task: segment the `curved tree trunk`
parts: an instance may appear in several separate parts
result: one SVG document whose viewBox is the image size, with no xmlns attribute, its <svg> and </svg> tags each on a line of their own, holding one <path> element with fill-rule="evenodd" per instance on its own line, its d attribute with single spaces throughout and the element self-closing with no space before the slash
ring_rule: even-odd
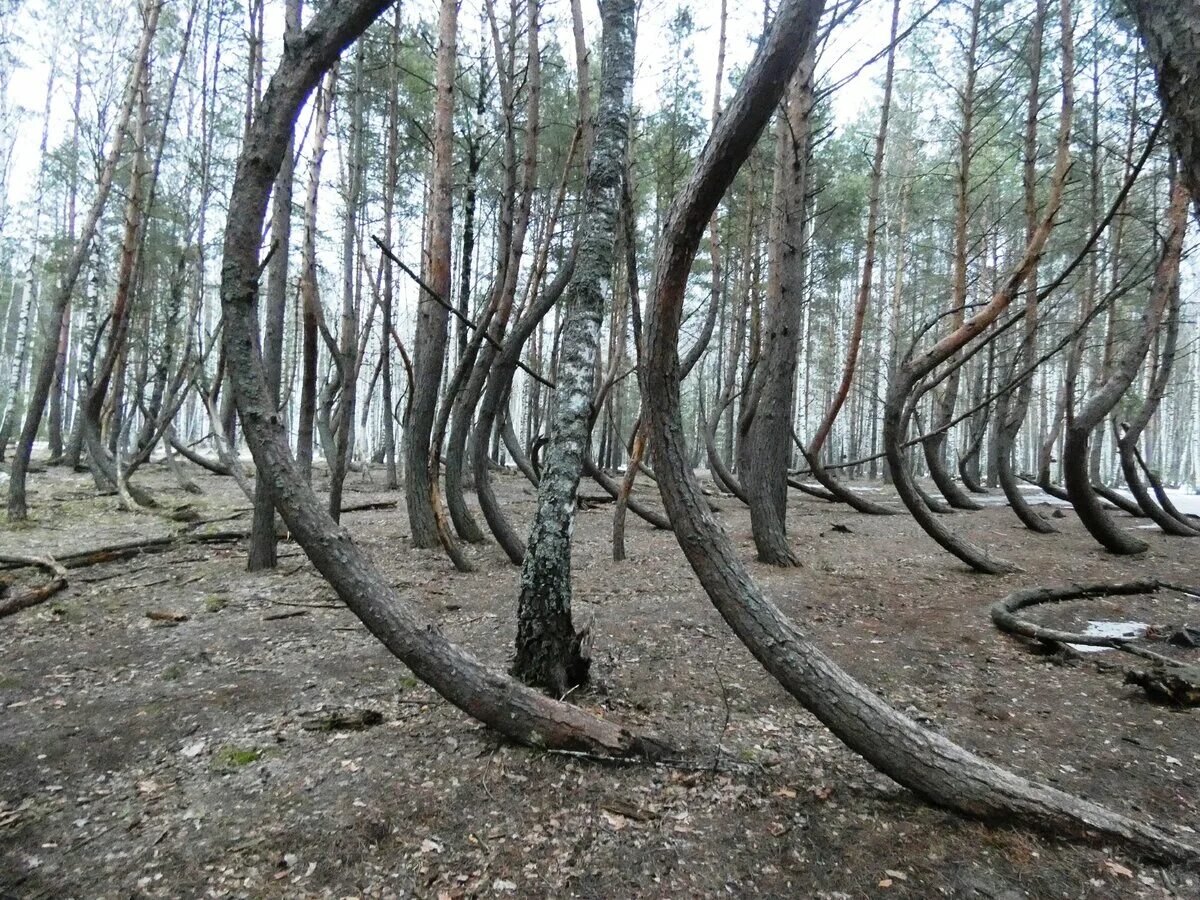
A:
<svg viewBox="0 0 1200 900">
<path fill-rule="evenodd" d="M 113 137 L 113 143 L 102 167 L 97 187 L 97 192 L 56 290 L 45 328 L 41 357 L 31 392 L 21 433 L 14 451 L 9 484 L 8 515 L 10 522 L 27 518 L 26 479 L 32 450 L 54 379 L 60 336 L 65 324 L 71 297 L 87 259 L 110 192 L 136 101 L 139 96 L 162 6 L 162 0 L 148 0 L 144 11 L 142 33 L 134 58 Z"/>
<path fill-rule="evenodd" d="M 1092 535 L 1107 549 L 1116 554 L 1134 554 L 1144 552 L 1149 545 L 1117 526 L 1102 508 L 1094 490 L 1089 471 L 1089 445 L 1093 433 L 1115 407 L 1134 380 L 1142 365 L 1154 334 L 1161 322 L 1179 274 L 1180 259 L 1187 221 L 1188 189 L 1181 178 L 1174 186 L 1168 215 L 1169 231 L 1140 327 L 1121 355 L 1116 359 L 1106 380 L 1067 425 L 1063 451 L 1066 489 L 1080 520 Z"/>
<path fill-rule="evenodd" d="M 642 385 L 651 430 L 650 441 L 662 492 L 682 549 L 719 612 L 771 674 L 845 743 L 885 773 L 933 803 L 985 820 L 1025 819 L 1060 833 L 1080 834 L 1091 828 L 1128 841 L 1144 852 L 1194 858 L 1198 851 L 1164 832 L 1058 790 L 1026 780 L 975 755 L 908 718 L 839 668 L 758 590 L 717 521 L 707 511 L 696 479 L 688 464 L 681 417 L 676 340 L 688 276 L 705 224 L 771 114 L 792 66 L 812 39 L 823 3 L 786 0 L 779 7 L 776 20 L 689 181 L 671 209 L 661 245 L 647 331 L 647 363 Z"/>
<path fill-rule="evenodd" d="M 898 495 L 924 530 L 942 547 L 982 574 L 999 574 L 1013 570 L 1011 564 L 995 559 L 966 539 L 945 526 L 933 516 L 905 462 L 902 446 L 913 411 L 909 399 L 916 385 L 931 374 L 938 366 L 955 357 L 963 347 L 993 324 L 1003 311 L 1009 307 L 1041 256 L 1059 210 L 1070 162 L 1070 140 L 1074 101 L 1073 81 L 1074 49 L 1069 0 L 1061 0 L 1062 38 L 1062 97 L 1054 167 L 1040 224 L 1029 239 L 1021 258 L 1005 277 L 989 302 L 928 350 L 910 357 L 897 369 L 885 404 L 883 438 L 889 466 Z"/>
<path fill-rule="evenodd" d="M 270 187 L 278 171 L 292 120 L 311 90 L 341 52 L 390 6 L 389 0 L 355 0 L 322 8 L 296 42 L 288 45 L 247 136 L 232 189 L 222 268 L 221 293 L 228 367 L 246 437 L 259 471 L 273 480 L 276 502 L 293 536 L 352 611 L 415 674 L 454 705 L 508 737 L 528 746 L 574 750 L 621 756 L 662 754 L 664 747 L 660 743 L 545 696 L 488 668 L 447 640 L 404 600 L 341 528 L 335 524 L 299 473 L 288 450 L 285 430 L 267 399 L 260 354 L 253 338 L 253 305 L 259 278 L 258 250 Z"/>
<path fill-rule="evenodd" d="M 470 447 L 472 469 L 475 479 L 475 489 L 481 512 L 498 543 L 514 565 L 522 565 L 525 554 L 525 545 L 504 514 L 494 492 L 490 474 L 488 450 L 496 422 L 508 400 L 509 393 L 524 345 L 544 317 L 563 295 L 574 274 L 576 255 L 574 248 L 562 265 L 554 280 L 530 306 L 506 338 L 489 374 L 488 382 L 477 416 Z"/>
<path fill-rule="evenodd" d="M 900 5 L 899 0 L 894 0 L 879 128 L 876 138 L 869 193 L 864 260 L 846 357 L 841 382 L 805 454 L 813 475 L 836 499 L 845 502 L 857 511 L 869 514 L 886 515 L 894 514 L 896 510 L 862 498 L 841 484 L 822 467 L 821 454 L 826 440 L 849 394 L 854 377 L 873 280 L 875 262 L 881 186 L 892 94 Z"/>
<path fill-rule="evenodd" d="M 481 543 L 485 536 L 467 506 L 463 490 L 464 464 L 471 420 L 484 389 L 484 384 L 513 309 L 537 177 L 541 83 L 541 54 L 539 40 L 539 4 L 527 4 L 526 38 L 528 59 L 524 74 L 526 95 L 524 129 L 520 179 L 517 173 L 513 72 L 503 63 L 499 33 L 492 6 L 489 2 L 488 13 L 492 26 L 506 122 L 504 159 L 506 189 L 502 205 L 499 254 L 501 261 L 490 303 L 495 312 L 490 325 L 490 340 L 477 351 L 477 358 L 464 386 L 454 398 L 450 416 L 449 440 L 446 447 L 446 499 L 451 519 L 459 536 L 471 543 Z M 515 20 L 510 25 L 510 42 L 517 27 Z"/>
<path fill-rule="evenodd" d="M 961 91 L 962 120 L 959 133 L 959 159 L 956 177 L 956 192 L 951 323 L 952 329 L 960 328 L 964 324 L 968 290 L 967 275 L 970 206 L 971 200 L 971 165 L 975 151 L 973 140 L 974 135 L 976 87 L 979 70 L 978 55 L 982 0 L 973 0 L 970 15 L 970 34 L 967 48 L 965 82 Z M 931 478 L 948 504 L 956 509 L 977 510 L 983 508 L 957 485 L 946 467 L 945 448 L 948 438 L 947 426 L 952 419 L 960 388 L 960 370 L 956 367 L 946 380 L 940 392 L 935 393 L 931 418 L 931 436 L 921 443 Z"/>
<path fill-rule="evenodd" d="M 999 484 L 1014 514 L 1029 530 L 1042 534 L 1053 533 L 1057 530 L 1027 502 L 1019 486 L 1012 466 L 1017 438 L 1024 422 L 1032 394 L 1033 373 L 1029 373 L 1007 397 L 998 420 L 996 459 Z M 1040 108 L 1040 79 L 1044 30 L 1048 0 L 1037 0 L 1029 43 L 1028 63 L 1030 82 L 1028 94 L 1024 154 L 1023 179 L 1027 243 L 1032 237 L 1038 225 L 1038 206 L 1036 192 L 1036 163 L 1038 151 L 1038 119 Z M 1031 270 L 1025 287 L 1026 297 L 1023 340 L 1013 360 L 1012 374 L 1016 375 L 1022 365 L 1033 364 L 1037 351 L 1038 321 L 1038 274 L 1036 264 Z"/>
<path fill-rule="evenodd" d="M 1150 386 L 1144 401 L 1130 420 L 1114 428 L 1121 466 L 1128 487 L 1139 506 L 1167 535 L 1191 537 L 1197 536 L 1200 532 L 1195 526 L 1160 505 L 1142 480 L 1142 469 L 1147 469 L 1138 449 L 1138 442 L 1146 427 L 1157 411 L 1166 392 L 1177 353 L 1181 304 L 1181 294 L 1177 277 L 1172 287 L 1166 315 L 1165 328 L 1160 357 L 1151 374 Z"/>
</svg>

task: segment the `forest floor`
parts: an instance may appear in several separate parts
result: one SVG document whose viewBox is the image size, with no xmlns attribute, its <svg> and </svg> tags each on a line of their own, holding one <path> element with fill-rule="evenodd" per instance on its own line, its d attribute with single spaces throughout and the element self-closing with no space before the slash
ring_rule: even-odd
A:
<svg viewBox="0 0 1200 900">
<path fill-rule="evenodd" d="M 0 623 L 0 897 L 696 897 L 700 896 L 1048 898 L 1200 897 L 1200 872 L 1141 863 L 1120 847 L 1071 843 L 1016 827 L 987 827 L 930 807 L 866 766 L 781 690 L 723 625 L 671 537 L 630 516 L 627 562 L 611 561 L 611 505 L 579 513 L 574 557 L 577 621 L 593 621 L 595 685 L 571 698 L 584 707 L 667 736 L 683 753 L 672 765 L 608 765 L 509 746 L 437 697 L 367 633 L 291 543 L 283 543 L 277 571 L 247 575 L 243 545 L 180 542 L 163 552 L 72 570 L 67 590 Z M 805 567 L 788 572 L 750 564 L 771 597 L 847 669 L 902 709 L 998 763 L 1137 816 L 1200 830 L 1200 713 L 1156 706 L 1122 679 L 1133 658 L 1111 650 L 1074 658 L 1036 653 L 992 627 L 987 606 L 1017 587 L 1145 576 L 1200 582 L 1200 555 L 1193 543 L 1140 530 L 1152 548 L 1140 558 L 1118 559 L 1099 550 L 1068 511 L 1054 521 L 1061 535 L 1035 537 L 1003 507 L 954 515 L 954 524 L 1025 570 L 1002 578 L 973 576 L 935 546 L 908 516 L 872 518 L 796 495 L 788 525 Z M 470 550 L 479 571 L 457 575 L 440 552 L 409 549 L 402 496 L 382 492 L 380 472 L 351 476 L 345 503 L 400 499 L 398 507 L 350 512 L 342 520 L 404 594 L 447 634 L 496 667 L 506 665 L 513 641 L 517 573 L 493 543 Z M 165 517 L 117 512 L 114 498 L 95 496 L 89 477 L 54 469 L 33 475 L 29 526 L 0 528 L 0 553 L 65 553 L 180 529 Z M 1166 595 L 1070 603 L 1033 614 L 1042 622 L 1081 628 L 1089 619 L 1200 624 L 1200 609 Z M 242 514 L 205 528 L 248 528 L 247 505 L 227 478 L 198 477 L 205 495 L 184 495 L 157 467 L 139 479 L 170 505 L 190 504 L 205 520 Z M 499 475 L 500 493 L 516 522 L 529 522 L 535 492 L 515 475 Z M 754 558 L 747 514 L 733 498 L 717 497 L 727 529 L 746 560 Z M 325 713 L 376 712 L 382 721 L 360 730 L 313 730 Z M 26 570 L 22 586 L 45 576 Z"/>
</svg>

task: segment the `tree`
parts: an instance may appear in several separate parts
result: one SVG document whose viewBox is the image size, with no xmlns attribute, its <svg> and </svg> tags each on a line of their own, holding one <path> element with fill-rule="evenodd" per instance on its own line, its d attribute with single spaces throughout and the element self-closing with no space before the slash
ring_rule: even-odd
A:
<svg viewBox="0 0 1200 900">
<path fill-rule="evenodd" d="M 143 13 L 143 25 L 110 149 L 100 174 L 97 191 L 51 305 L 35 382 L 28 404 L 23 427 L 14 455 L 9 484 L 8 513 L 11 522 L 27 518 L 26 481 L 33 443 L 37 435 L 53 381 L 60 335 L 73 292 L 86 262 L 113 183 L 132 113 L 141 91 L 162 4 L 159 0 L 147 0 Z"/>
<path fill-rule="evenodd" d="M 809 163 L 810 119 L 813 105 L 815 48 L 810 45 L 803 56 L 788 91 L 785 112 L 776 123 L 775 177 L 769 239 L 769 273 L 761 354 L 751 382 L 741 427 L 745 435 L 741 465 L 742 483 L 749 501 L 753 534 L 760 562 L 781 566 L 797 566 L 800 562 L 786 541 L 787 475 L 792 443 L 791 413 L 794 403 L 797 357 L 806 274 L 806 220 Z"/>
<path fill-rule="evenodd" d="M 603 0 L 599 99 L 581 216 L 579 246 L 572 279 L 568 286 L 556 381 L 553 428 L 539 485 L 538 504 L 522 568 L 514 674 L 527 683 L 537 685 L 559 696 L 586 680 L 589 666 L 584 633 L 576 633 L 571 618 L 571 534 L 577 491 L 590 438 L 592 387 L 603 308 L 613 266 L 617 216 L 628 139 L 634 66 L 635 4 L 630 0 Z"/>
<path fill-rule="evenodd" d="M 292 209 L 294 137 L 289 144 L 273 193 L 271 222 L 272 254 L 269 261 L 263 351 L 269 395 L 278 408 L 282 375 L 283 349 Z M 250 572 L 276 566 L 276 538 L 275 512 L 268 480 L 259 478 L 255 484 L 254 513 L 248 551 Z M 300 30 L 300 0 L 287 0 L 285 12 L 285 40 L 293 38 Z"/>
<path fill-rule="evenodd" d="M 229 223 L 223 243 L 221 287 L 224 344 L 229 372 L 244 431 L 258 470 L 272 481 L 276 505 L 293 535 L 350 609 L 415 674 L 464 711 L 520 743 L 536 747 L 579 750 L 617 756 L 658 755 L 664 751 L 663 744 L 545 696 L 481 665 L 425 622 L 332 519 L 298 471 L 289 451 L 286 431 L 268 399 L 259 350 L 251 327 L 260 271 L 259 246 L 271 187 L 277 176 L 295 115 L 313 88 L 347 46 L 389 7 L 391 0 L 351 0 L 318 11 L 297 40 L 288 44 L 246 135 L 231 193 Z"/>
<path fill-rule="evenodd" d="M 1057 831 L 1077 833 L 1088 828 L 1122 838 L 1148 852 L 1193 857 L 1197 851 L 1164 832 L 1058 790 L 1027 781 L 967 751 L 937 733 L 926 730 L 841 670 L 760 592 L 706 504 L 686 455 L 680 411 L 678 353 L 675 342 L 688 275 L 709 217 L 765 124 L 816 30 L 823 3 L 787 0 L 779 6 L 773 26 L 666 221 L 646 324 L 647 365 L 642 381 L 643 399 L 649 414 L 650 443 L 662 494 L 683 552 L 719 612 L 761 663 L 810 711 L 853 749 L 885 773 L 936 804 L 985 820 L 1027 819 Z"/>
<path fill-rule="evenodd" d="M 404 430 L 404 449 L 406 482 L 405 497 L 413 543 L 420 548 L 435 548 L 440 542 L 431 493 L 435 488 L 429 477 L 431 454 L 436 460 L 442 448 L 430 445 L 448 336 L 448 314 L 446 305 L 451 294 L 451 271 L 453 146 L 452 142 L 458 7 L 457 0 L 442 0 L 439 15 L 436 75 L 436 98 L 433 132 L 433 155 L 431 167 L 429 240 L 427 289 L 423 293 L 418 310 L 418 325 L 414 344 L 412 397 Z"/>
<path fill-rule="evenodd" d="M 1134 17 L 1138 31 L 1156 72 L 1159 95 L 1170 126 L 1172 145 L 1180 161 L 1182 178 L 1192 196 L 1196 214 L 1200 217 L 1200 85 L 1196 77 L 1200 69 L 1200 11 L 1192 0 L 1173 2 L 1161 0 L 1128 0 L 1127 5 Z"/>
<path fill-rule="evenodd" d="M 1100 387 L 1075 413 L 1066 428 L 1063 450 L 1066 489 L 1081 522 L 1100 543 L 1113 553 L 1130 554 L 1144 552 L 1149 546 L 1116 526 L 1102 508 L 1093 488 L 1088 465 L 1090 440 L 1094 431 L 1111 412 L 1136 378 L 1174 292 L 1187 220 L 1188 189 L 1181 180 L 1173 188 L 1168 219 L 1168 234 L 1140 326 Z"/>
</svg>

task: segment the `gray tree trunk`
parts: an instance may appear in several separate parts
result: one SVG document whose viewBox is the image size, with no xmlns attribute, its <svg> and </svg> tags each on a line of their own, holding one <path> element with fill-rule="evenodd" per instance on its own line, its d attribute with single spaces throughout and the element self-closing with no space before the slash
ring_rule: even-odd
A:
<svg viewBox="0 0 1200 900">
<path fill-rule="evenodd" d="M 586 680 L 589 660 L 571 621 L 571 536 L 578 486 L 589 447 L 593 380 L 603 308 L 613 269 L 617 217 L 628 139 L 634 65 L 635 9 L 634 0 L 602 0 L 602 22 L 600 90 L 592 151 L 589 156 L 579 246 L 573 279 L 568 288 L 556 380 L 553 426 L 539 485 L 538 506 L 522 568 L 514 675 L 558 695 Z"/>
</svg>

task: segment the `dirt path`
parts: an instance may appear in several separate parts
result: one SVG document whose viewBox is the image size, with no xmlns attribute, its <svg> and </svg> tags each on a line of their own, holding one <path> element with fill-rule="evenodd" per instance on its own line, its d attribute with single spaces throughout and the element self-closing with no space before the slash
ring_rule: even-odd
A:
<svg viewBox="0 0 1200 900">
<path fill-rule="evenodd" d="M 983 827 L 930 808 L 862 764 L 775 686 L 715 615 L 670 536 L 630 518 L 627 562 L 610 561 L 611 507 L 581 511 L 576 534 L 577 617 L 594 619 L 597 685 L 577 703 L 673 736 L 689 753 L 677 766 L 606 766 L 509 747 L 439 700 L 366 633 L 290 543 L 276 573 L 249 576 L 238 544 L 193 544 L 71 572 L 70 587 L 48 604 L 0 621 L 0 897 L 676 897 L 709 896 L 867 897 L 1200 897 L 1200 874 L 1142 866 L 1112 848 L 1068 845 L 1021 830 Z M 934 546 L 907 517 L 874 518 L 794 497 L 788 525 L 806 568 L 796 573 L 755 568 L 771 594 L 857 676 L 966 745 L 1019 771 L 1123 809 L 1200 830 L 1200 714 L 1154 706 L 1121 680 L 1123 660 L 1104 652 L 1076 662 L 1037 655 L 993 629 L 987 605 L 1018 586 L 1146 575 L 1199 583 L 1196 543 L 1143 531 L 1153 549 L 1141 559 L 1117 559 L 1099 551 L 1068 513 L 1060 536 L 1034 537 L 1003 508 L 955 516 L 956 524 L 1026 570 L 1000 579 L 972 576 Z M 457 575 L 440 553 L 409 550 L 400 508 L 348 513 L 344 521 L 389 575 L 452 637 L 498 667 L 506 664 L 513 638 L 516 573 L 493 544 L 475 551 L 479 572 Z M 87 478 L 55 471 L 35 475 L 31 527 L 0 530 L 0 553 L 62 553 L 181 527 L 161 518 L 118 513 L 111 499 L 94 497 Z M 1039 614 L 1042 621 L 1079 627 L 1092 618 L 1200 624 L 1200 610 L 1181 601 L 1133 599 L 1070 604 Z M 157 470 L 146 477 L 168 499 L 214 520 L 247 505 L 222 479 L 202 478 L 204 497 L 176 493 Z M 339 710 L 377 711 L 383 722 L 358 730 L 317 731 L 322 717 Z M 516 520 L 528 521 L 534 495 L 524 482 L 502 475 L 500 488 Z M 735 500 L 717 500 L 744 556 L 752 555 L 748 518 Z M 353 476 L 346 503 L 383 498 L 372 481 Z"/>
</svg>

